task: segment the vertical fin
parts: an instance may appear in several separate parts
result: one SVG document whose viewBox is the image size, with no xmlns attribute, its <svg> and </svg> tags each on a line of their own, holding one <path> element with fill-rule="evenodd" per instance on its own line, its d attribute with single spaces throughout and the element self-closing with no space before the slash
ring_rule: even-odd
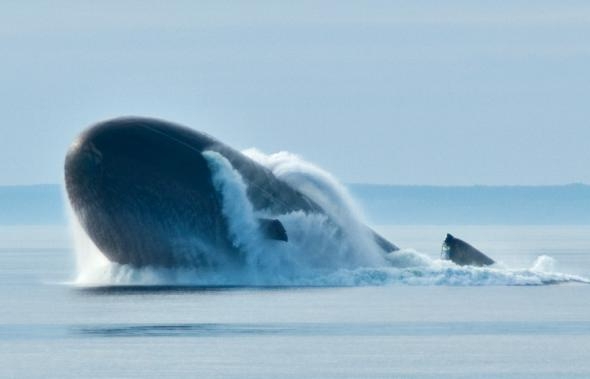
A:
<svg viewBox="0 0 590 379">
<path fill-rule="evenodd" d="M 456 238 L 450 234 L 447 234 L 445 241 L 443 243 L 441 255 L 443 259 L 451 260 L 458 265 L 486 266 L 494 264 L 496 262 L 480 251 L 463 240 Z"/>
<path fill-rule="evenodd" d="M 264 236 L 268 239 L 277 240 L 281 241 L 288 242 L 288 237 L 285 229 L 281 222 L 277 219 L 259 218 L 258 221 L 260 230 Z"/>
</svg>

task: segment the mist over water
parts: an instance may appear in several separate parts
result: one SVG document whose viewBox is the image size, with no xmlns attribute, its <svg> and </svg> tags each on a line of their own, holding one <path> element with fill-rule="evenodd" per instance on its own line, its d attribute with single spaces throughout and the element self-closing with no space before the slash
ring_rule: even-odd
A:
<svg viewBox="0 0 590 379">
<path fill-rule="evenodd" d="M 408 285 L 537 285 L 573 282 L 590 283 L 590 279 L 556 271 L 554 258 L 542 255 L 527 267 L 508 267 L 500 262 L 490 267 L 460 267 L 451 262 L 407 248 L 384 255 L 366 227 L 363 214 L 343 185 L 330 174 L 295 155 L 285 152 L 267 155 L 251 148 L 243 153 L 268 168 L 277 177 L 286 182 L 318 203 L 329 214 L 307 214 L 301 211 L 280 215 L 270 215 L 262 211 L 255 211 L 247 196 L 247 188 L 241 176 L 221 154 L 209 150 L 204 155 L 213 173 L 213 184 L 222 197 L 222 212 L 227 219 L 231 240 L 245 258 L 246 266 L 238 270 L 233 267 L 221 267 L 212 272 L 190 268 L 166 268 L 148 267 L 138 268 L 109 262 L 81 228 L 72 212 L 69 212 L 74 237 L 78 274 L 75 284 L 83 286 L 123 285 L 242 286 L 354 286 L 403 284 Z M 257 218 L 270 216 L 278 218 L 287 230 L 289 243 L 265 239 L 259 231 Z"/>
</svg>

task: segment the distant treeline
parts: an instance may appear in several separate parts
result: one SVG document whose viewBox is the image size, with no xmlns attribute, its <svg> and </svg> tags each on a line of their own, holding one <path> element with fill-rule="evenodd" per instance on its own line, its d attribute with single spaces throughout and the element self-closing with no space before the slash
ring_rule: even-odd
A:
<svg viewBox="0 0 590 379">
<path fill-rule="evenodd" d="M 453 187 L 425 186 L 401 186 L 352 184 L 348 187 L 353 196 L 361 206 L 370 222 L 376 224 L 590 224 L 590 186 L 579 184 L 560 186 L 475 186 Z M 67 223 L 61 187 L 57 185 L 36 185 L 34 186 L 0 186 L 0 224 L 6 225 L 13 224 L 23 225 L 30 224 L 63 224 Z"/>
<path fill-rule="evenodd" d="M 590 185 L 576 184 L 557 186 L 398 186 L 355 184 L 349 186 L 350 191 L 365 211 L 366 215 L 372 223 L 393 224 L 590 224 Z"/>
</svg>

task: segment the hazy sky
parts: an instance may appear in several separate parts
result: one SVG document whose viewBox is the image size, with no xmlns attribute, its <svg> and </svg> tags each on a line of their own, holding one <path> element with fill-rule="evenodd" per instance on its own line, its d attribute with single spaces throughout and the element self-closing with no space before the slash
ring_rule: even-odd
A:
<svg viewBox="0 0 590 379">
<path fill-rule="evenodd" d="M 396 184 L 548 184 L 590 181 L 590 2 L 552 1 L 418 1 L 346 2 L 293 1 L 289 2 L 143 1 L 2 1 L 0 11 L 0 184 L 53 183 L 61 182 L 63 160 L 68 145 L 82 128 L 96 121 L 117 115 L 148 115 L 176 121 L 203 130 L 237 148 L 257 147 L 266 152 L 289 150 L 324 167 L 344 181 Z"/>
</svg>

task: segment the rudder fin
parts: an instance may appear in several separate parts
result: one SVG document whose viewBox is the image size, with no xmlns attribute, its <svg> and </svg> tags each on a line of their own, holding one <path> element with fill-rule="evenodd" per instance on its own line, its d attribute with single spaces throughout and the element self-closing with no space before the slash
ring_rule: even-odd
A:
<svg viewBox="0 0 590 379">
<path fill-rule="evenodd" d="M 485 266 L 491 265 L 496 262 L 468 243 L 449 234 L 448 233 L 445 240 L 443 243 L 441 255 L 443 259 L 451 260 L 453 262 L 458 265 Z"/>
<path fill-rule="evenodd" d="M 277 219 L 259 218 L 258 221 L 260 230 L 264 237 L 268 239 L 281 241 L 288 242 L 288 236 L 286 231 L 282 223 Z"/>
</svg>

